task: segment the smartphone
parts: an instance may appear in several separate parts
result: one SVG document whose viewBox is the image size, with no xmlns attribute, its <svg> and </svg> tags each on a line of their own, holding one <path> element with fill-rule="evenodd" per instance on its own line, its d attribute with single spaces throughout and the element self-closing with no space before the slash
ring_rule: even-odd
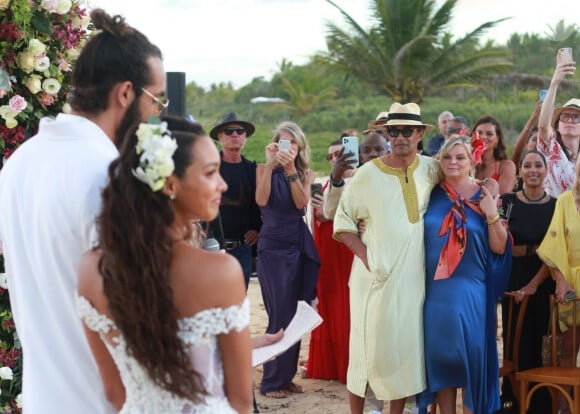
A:
<svg viewBox="0 0 580 414">
<path fill-rule="evenodd" d="M 574 62 L 573 61 L 573 49 L 570 47 L 566 48 L 561 48 L 558 53 L 557 58 L 558 63 L 565 63 L 565 64 Z"/>
<path fill-rule="evenodd" d="M 278 147 L 280 151 L 290 151 L 291 145 L 291 144 L 290 140 L 279 140 Z"/>
<path fill-rule="evenodd" d="M 344 147 L 344 154 L 351 153 L 354 155 L 347 157 L 348 162 L 352 165 L 357 166 L 359 165 L 359 147 L 358 138 L 354 136 L 347 136 L 342 138 L 342 143 Z"/>
<path fill-rule="evenodd" d="M 539 92 L 539 99 L 542 103 L 543 102 L 548 91 L 548 89 L 540 89 Z"/>
<path fill-rule="evenodd" d="M 320 183 L 312 183 L 311 186 L 311 197 L 313 198 L 315 194 L 318 194 L 322 196 L 323 194 L 322 184 Z"/>
</svg>

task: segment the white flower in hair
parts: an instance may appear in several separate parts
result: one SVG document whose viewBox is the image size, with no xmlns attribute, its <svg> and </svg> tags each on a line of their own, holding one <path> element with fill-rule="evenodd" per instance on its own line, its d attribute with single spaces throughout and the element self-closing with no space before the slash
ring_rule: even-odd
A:
<svg viewBox="0 0 580 414">
<path fill-rule="evenodd" d="M 153 191 L 157 191 L 163 188 L 166 178 L 170 176 L 174 170 L 174 163 L 172 157 L 177 148 L 177 143 L 171 136 L 167 128 L 167 123 L 163 122 L 159 124 L 141 123 L 136 132 L 138 139 L 136 151 L 140 156 L 139 166 L 131 172 L 136 178 L 150 186 Z"/>
</svg>

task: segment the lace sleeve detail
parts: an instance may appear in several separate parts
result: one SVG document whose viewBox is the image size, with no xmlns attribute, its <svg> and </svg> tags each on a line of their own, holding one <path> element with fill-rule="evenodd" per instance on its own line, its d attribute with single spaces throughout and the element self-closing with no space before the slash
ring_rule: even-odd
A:
<svg viewBox="0 0 580 414">
<path fill-rule="evenodd" d="M 187 343 L 195 343 L 213 336 L 227 333 L 233 330 L 238 332 L 244 329 L 249 323 L 249 315 L 250 305 L 248 297 L 239 305 L 233 305 L 227 308 L 212 308 L 204 310 L 190 317 L 179 320 L 180 336 Z"/>
<path fill-rule="evenodd" d="M 81 296 L 77 293 L 75 295 L 75 301 L 77 312 L 82 321 L 86 324 L 88 328 L 96 332 L 103 333 L 108 333 L 110 329 L 116 329 L 114 322 L 104 315 L 100 314 L 85 297 Z"/>
</svg>

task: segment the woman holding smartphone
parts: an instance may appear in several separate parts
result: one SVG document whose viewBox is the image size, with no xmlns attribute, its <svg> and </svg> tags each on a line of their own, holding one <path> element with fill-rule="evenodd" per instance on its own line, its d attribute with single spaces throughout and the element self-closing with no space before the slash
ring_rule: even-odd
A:
<svg viewBox="0 0 580 414">
<path fill-rule="evenodd" d="M 556 96 L 558 87 L 567 75 L 574 75 L 576 68 L 570 47 L 558 50 L 556 67 L 547 93 L 542 105 L 538 121 L 538 150 L 546 156 L 548 171 L 544 185 L 547 193 L 553 197 L 557 197 L 563 192 L 571 188 L 575 179 L 574 168 L 580 147 L 580 99 L 569 99 L 564 106 L 554 109 Z"/>
<path fill-rule="evenodd" d="M 311 234 L 303 218 L 310 198 L 310 186 L 315 177 L 309 166 L 309 148 L 305 135 L 299 126 L 292 122 L 283 122 L 276 128 L 272 140 L 265 148 L 266 162 L 257 166 L 256 201 L 261 210 L 263 223 L 258 243 L 257 271 L 268 319 L 267 333 L 275 333 L 288 325 L 296 311 L 298 300 L 310 302 L 315 298 L 320 259 Z M 292 382 L 298 366 L 300 343 L 297 343 L 274 360 L 264 364 L 264 372 L 260 391 L 263 395 L 273 398 L 286 398 L 288 392 L 299 393 L 305 392 L 301 386 Z"/>
</svg>

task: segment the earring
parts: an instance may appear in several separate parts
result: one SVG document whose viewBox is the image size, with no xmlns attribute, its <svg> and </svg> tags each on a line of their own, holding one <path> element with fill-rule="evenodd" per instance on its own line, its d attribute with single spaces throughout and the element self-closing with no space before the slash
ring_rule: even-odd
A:
<svg viewBox="0 0 580 414">
<path fill-rule="evenodd" d="M 175 200 L 176 197 L 175 194 L 172 194 L 169 196 L 170 200 Z"/>
</svg>

